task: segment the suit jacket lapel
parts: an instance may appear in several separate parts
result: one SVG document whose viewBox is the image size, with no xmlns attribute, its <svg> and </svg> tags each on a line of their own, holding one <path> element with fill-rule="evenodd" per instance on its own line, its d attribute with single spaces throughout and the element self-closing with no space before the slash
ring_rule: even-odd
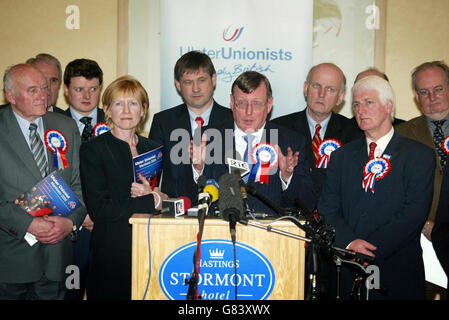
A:
<svg viewBox="0 0 449 320">
<path fill-rule="evenodd" d="M 25 168 L 29 170 L 37 180 L 42 180 L 41 174 L 34 159 L 33 155 L 25 138 L 13 113 L 11 107 L 6 118 L 5 126 L 6 130 L 5 136 L 7 140 L 12 148 L 16 153 L 19 159 L 21 159 L 23 163 Z"/>
<path fill-rule="evenodd" d="M 188 131 L 191 139 L 192 137 L 192 129 L 190 121 L 188 109 L 186 105 L 184 104 L 183 103 L 182 108 L 179 109 L 179 112 L 176 118 L 180 120 L 178 120 L 179 125 L 175 127 L 180 128 L 186 128 Z"/>
<path fill-rule="evenodd" d="M 435 148 L 432 135 L 430 133 L 426 118 L 423 114 L 419 119 L 420 120 L 413 124 L 412 130 L 414 135 L 419 138 L 420 141 L 432 148 Z"/>
<path fill-rule="evenodd" d="M 330 137 L 340 137 L 341 125 L 336 116 L 332 112 L 326 131 L 324 139 L 328 139 Z"/>
<path fill-rule="evenodd" d="M 47 148 L 45 148 L 47 153 L 47 160 L 48 158 L 47 164 L 48 172 L 51 172 L 57 169 L 53 165 L 54 154 Z M 44 132 L 47 130 L 55 127 L 55 125 L 46 115 L 43 116 Z"/>
</svg>

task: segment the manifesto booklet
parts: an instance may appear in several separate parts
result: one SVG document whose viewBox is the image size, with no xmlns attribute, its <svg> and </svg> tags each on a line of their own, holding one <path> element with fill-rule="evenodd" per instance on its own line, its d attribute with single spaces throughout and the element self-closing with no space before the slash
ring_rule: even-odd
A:
<svg viewBox="0 0 449 320">
<path fill-rule="evenodd" d="M 21 195 L 15 200 L 15 204 L 19 205 L 23 209 L 33 216 L 54 215 L 66 217 L 82 205 L 79 200 L 60 175 L 55 170 L 49 175 L 47 176 L 27 192 Z"/>
<path fill-rule="evenodd" d="M 163 155 L 162 152 L 163 146 L 160 147 L 139 155 L 133 158 L 134 181 L 141 183 L 141 182 L 138 176 L 139 172 L 149 182 L 152 188 L 157 187 L 160 185 L 162 170 Z"/>
</svg>

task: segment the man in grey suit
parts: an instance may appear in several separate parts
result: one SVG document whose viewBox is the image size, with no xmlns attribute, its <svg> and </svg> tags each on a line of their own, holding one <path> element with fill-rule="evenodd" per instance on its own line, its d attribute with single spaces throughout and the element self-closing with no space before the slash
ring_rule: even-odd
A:
<svg viewBox="0 0 449 320">
<path fill-rule="evenodd" d="M 45 77 L 36 67 L 26 64 L 18 64 L 6 70 L 4 77 L 4 92 L 9 105 L 0 110 L 0 147 L 1 151 L 0 156 L 0 204 L 0 300 L 9 299 L 63 299 L 65 291 L 66 267 L 72 264 L 72 243 L 69 236 L 82 224 L 85 216 L 85 207 L 81 206 L 66 218 L 57 216 L 34 217 L 13 203 L 19 195 L 28 191 L 46 175 L 55 170 L 52 159 L 53 155 L 48 149 L 42 150 L 39 159 L 32 151 L 40 138 L 43 142 L 44 132 L 49 129 L 56 129 L 66 138 L 68 146 L 66 154 L 68 168 L 57 171 L 76 195 L 82 199 L 79 171 L 79 152 L 80 139 L 76 124 L 73 120 L 53 112 L 46 112 L 47 102 L 47 83 Z M 27 240 L 31 234 L 36 238 L 36 243 Z"/>
</svg>

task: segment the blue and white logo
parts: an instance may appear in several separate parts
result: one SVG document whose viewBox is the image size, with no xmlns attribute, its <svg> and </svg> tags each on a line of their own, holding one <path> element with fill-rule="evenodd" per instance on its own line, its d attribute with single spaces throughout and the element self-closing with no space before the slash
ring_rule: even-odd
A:
<svg viewBox="0 0 449 320">
<path fill-rule="evenodd" d="M 227 240 L 203 240 L 201 244 L 201 257 L 198 284 L 198 294 L 202 296 L 203 300 L 235 300 L 235 283 L 238 287 L 237 300 L 264 300 L 268 298 L 274 288 L 275 276 L 273 268 L 268 259 L 252 247 L 236 242 L 236 258 L 237 276 L 234 267 L 234 255 L 232 242 Z M 185 300 L 187 296 L 188 286 L 185 281 L 190 279 L 193 267 L 193 255 L 197 245 L 195 241 L 177 249 L 168 256 L 163 263 L 159 275 L 159 282 L 162 290 L 169 300 Z"/>
</svg>

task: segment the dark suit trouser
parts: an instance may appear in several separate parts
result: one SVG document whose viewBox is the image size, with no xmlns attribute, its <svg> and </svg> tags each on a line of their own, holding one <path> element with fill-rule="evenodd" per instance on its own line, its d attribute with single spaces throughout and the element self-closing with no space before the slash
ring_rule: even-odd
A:
<svg viewBox="0 0 449 320">
<path fill-rule="evenodd" d="M 39 281 L 31 283 L 0 283 L 0 300 L 63 300 L 66 290 L 65 283 L 63 282 L 54 281 L 48 280 L 44 274 Z"/>
<path fill-rule="evenodd" d="M 66 291 L 65 300 L 82 300 L 83 298 L 87 283 L 88 267 L 88 261 L 90 245 L 91 232 L 84 228 L 82 228 L 78 234 L 78 238 L 73 247 L 73 265 L 78 266 L 80 273 L 80 289 L 71 289 Z"/>
</svg>

